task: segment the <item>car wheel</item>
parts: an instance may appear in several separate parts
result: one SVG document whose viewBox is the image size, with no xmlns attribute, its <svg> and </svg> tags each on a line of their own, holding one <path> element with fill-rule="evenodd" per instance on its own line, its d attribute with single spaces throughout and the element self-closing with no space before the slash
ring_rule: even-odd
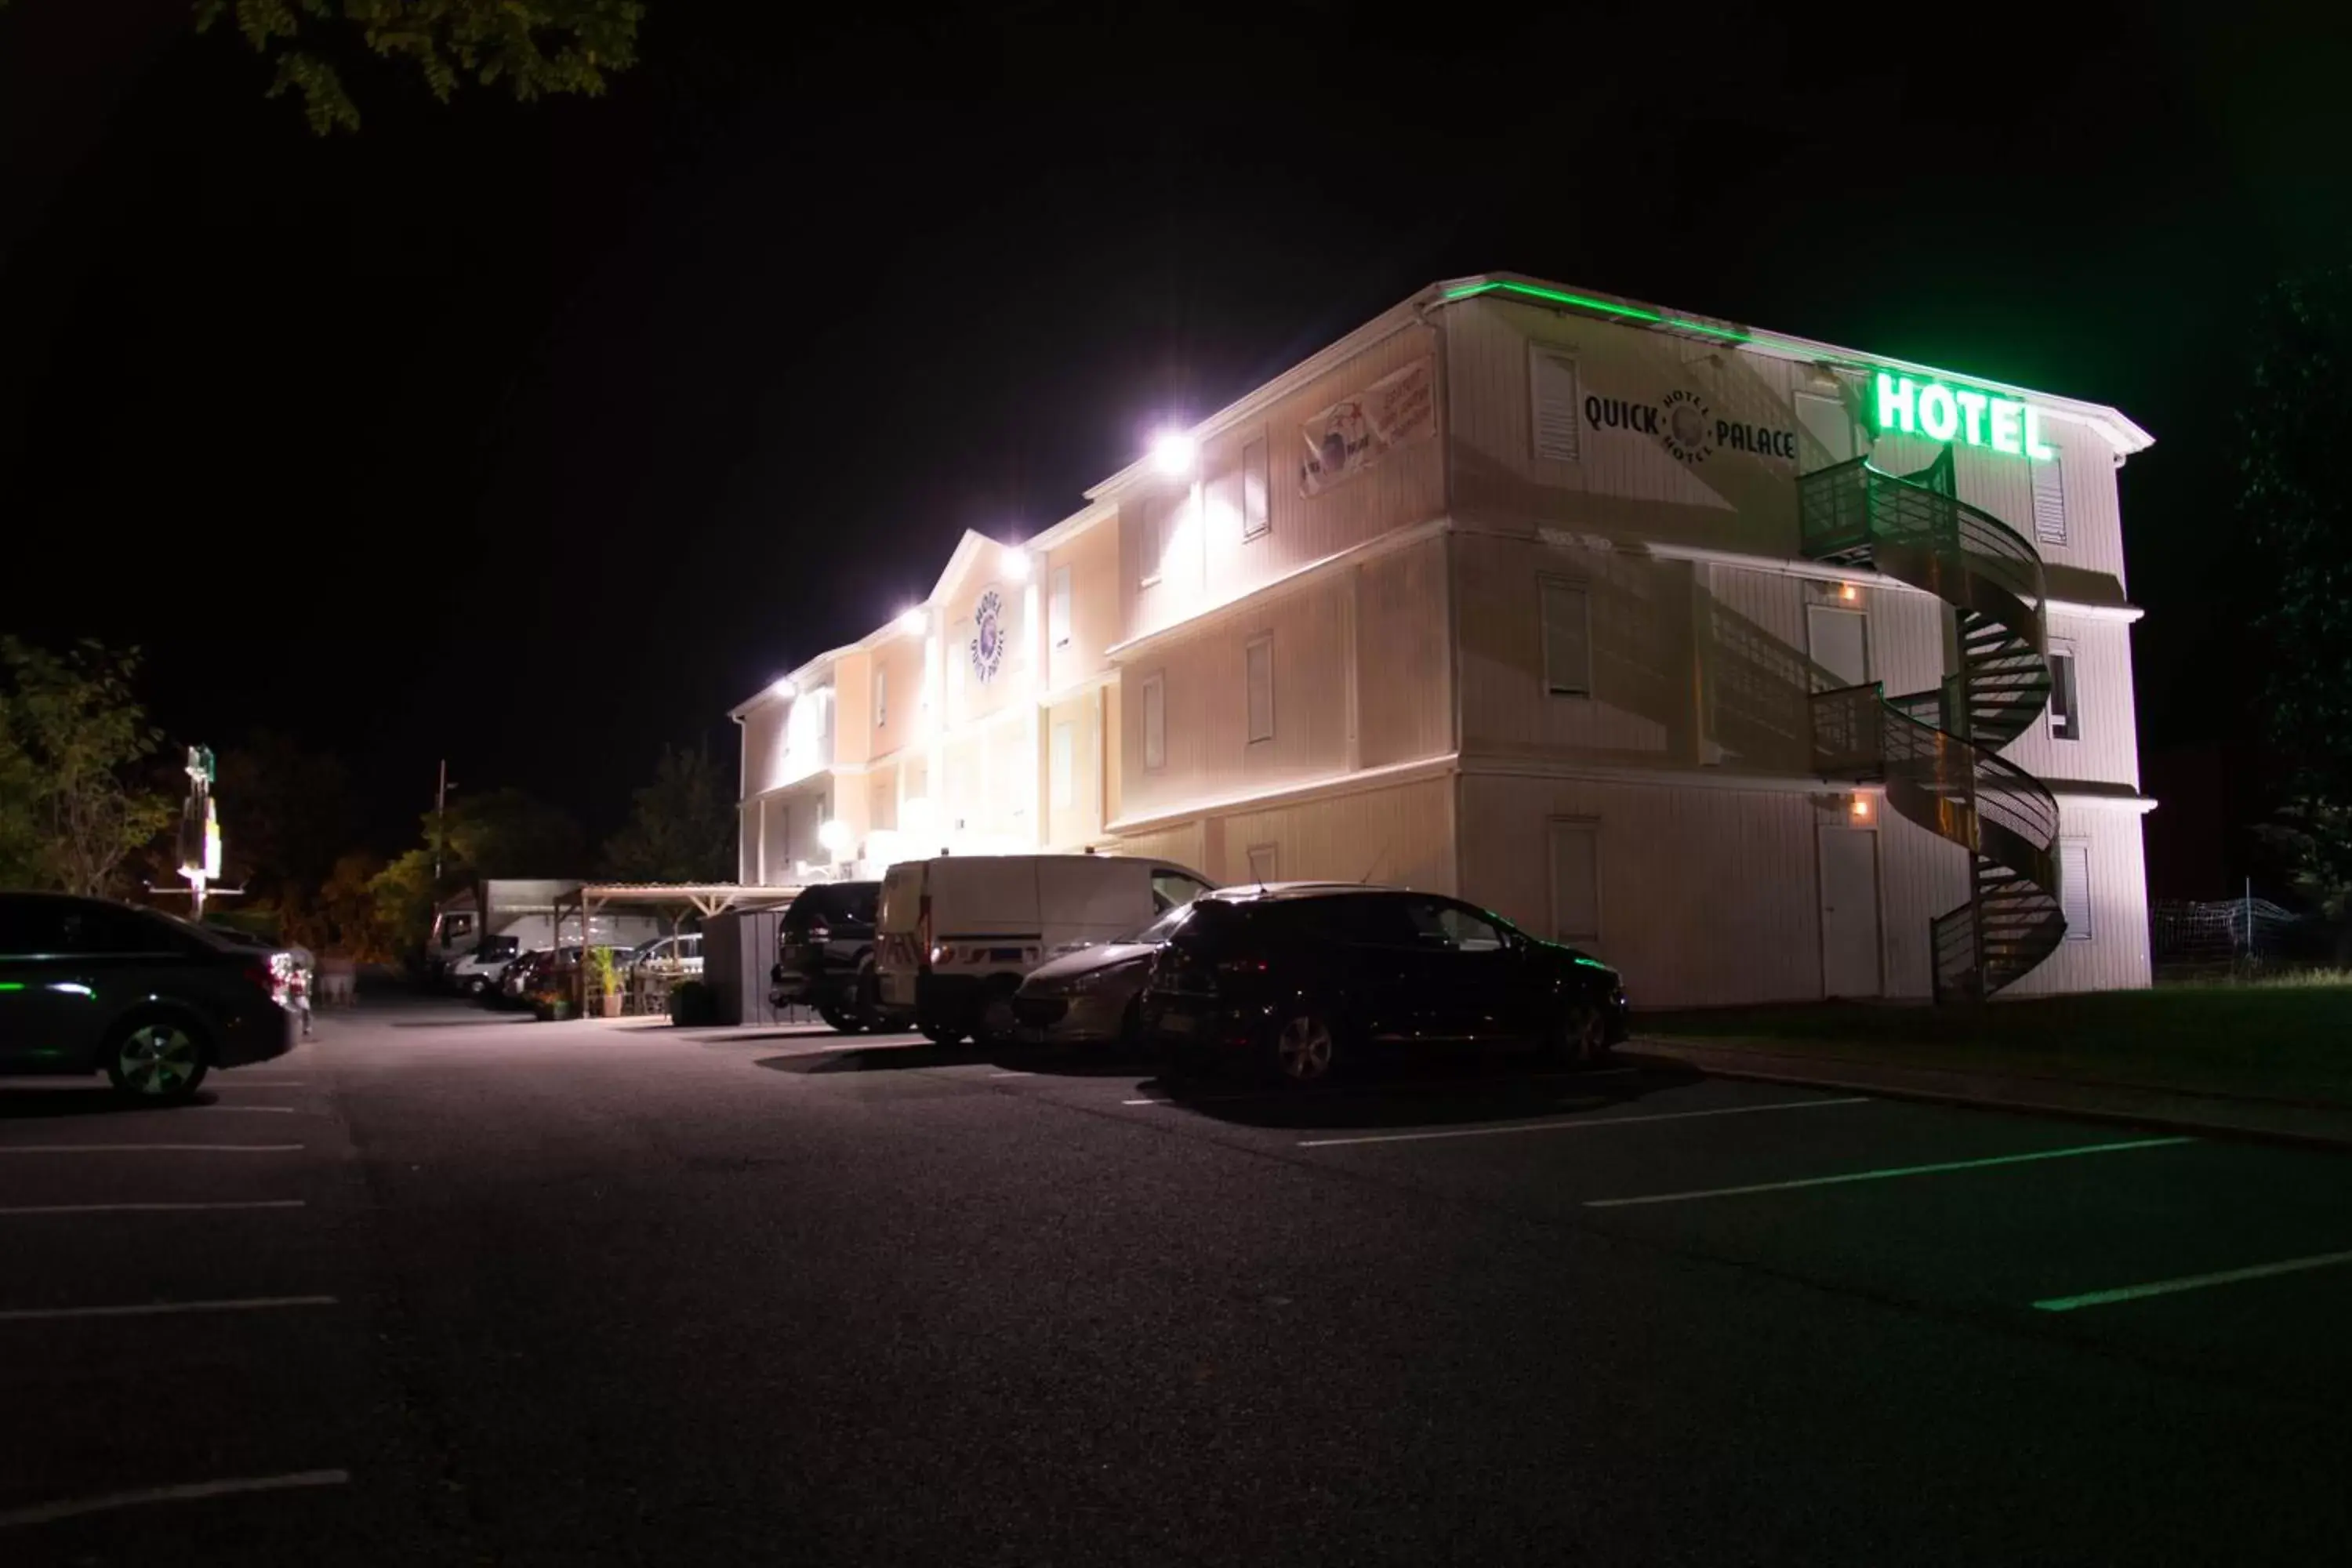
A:
<svg viewBox="0 0 2352 1568">
<path fill-rule="evenodd" d="M 1582 1067 L 1604 1065 L 1611 1058 L 1606 1020 L 1601 1009 L 1583 1005 L 1571 1006 L 1555 1024 L 1548 1054 L 1558 1061 Z"/>
<path fill-rule="evenodd" d="M 982 1004 L 977 1026 L 972 1032 L 976 1040 L 991 1047 L 1002 1047 L 1017 1043 L 1019 1029 L 1018 1021 L 1013 1008 L 1013 998 L 1018 984 L 1014 982 L 995 984 Z"/>
<path fill-rule="evenodd" d="M 152 1017 L 136 1021 L 112 1037 L 106 1050 L 105 1068 L 116 1091 L 150 1102 L 169 1102 L 188 1098 L 203 1081 L 208 1068 L 205 1045 L 194 1027 L 176 1019 Z"/>
<path fill-rule="evenodd" d="M 865 1028 L 878 1031 L 882 1026 L 878 973 L 874 954 L 869 951 L 860 956 L 850 1000 L 851 1008 Z"/>
<path fill-rule="evenodd" d="M 960 1027 L 949 1026 L 919 1026 L 918 1032 L 936 1046 L 950 1047 L 961 1044 L 965 1037 L 966 1031 Z"/>
<path fill-rule="evenodd" d="M 1330 1077 L 1338 1060 L 1338 1043 L 1328 1020 L 1317 1013 L 1297 1013 L 1283 1023 L 1271 1044 L 1272 1065 L 1277 1079 L 1287 1084 L 1303 1087 L 1323 1082 Z"/>
<path fill-rule="evenodd" d="M 866 1026 L 863 1017 L 840 1006 L 829 1003 L 820 1004 L 817 1010 L 824 1022 L 838 1034 L 854 1035 L 862 1032 Z"/>
</svg>

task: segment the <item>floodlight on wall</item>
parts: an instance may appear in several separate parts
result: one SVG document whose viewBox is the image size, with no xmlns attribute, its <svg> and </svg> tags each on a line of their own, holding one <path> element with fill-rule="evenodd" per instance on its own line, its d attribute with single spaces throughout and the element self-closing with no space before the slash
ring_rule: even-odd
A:
<svg viewBox="0 0 2352 1568">
<path fill-rule="evenodd" d="M 920 636 L 928 629 L 928 613 L 924 607 L 919 605 L 905 610 L 897 619 L 898 629 L 905 635 Z"/>
<path fill-rule="evenodd" d="M 835 817 L 823 822 L 816 832 L 820 845 L 835 859 L 841 858 L 851 846 L 852 835 L 846 824 Z"/>
<path fill-rule="evenodd" d="M 1181 431 L 1164 431 L 1154 438 L 1151 453 L 1153 463 L 1160 473 L 1170 478 L 1182 478 L 1192 476 L 1197 460 L 1197 444 L 1190 435 Z"/>
<path fill-rule="evenodd" d="M 1856 585 L 1851 583 L 1839 583 L 1837 589 L 1837 596 L 1842 602 L 1852 603 L 1859 599 L 1859 591 Z"/>
<path fill-rule="evenodd" d="M 1873 812 L 1872 799 L 1867 794 L 1855 794 L 1850 799 L 1848 807 L 1850 817 L 1858 823 L 1870 821 Z"/>
<path fill-rule="evenodd" d="M 790 677 L 783 677 L 774 681 L 771 688 L 771 693 L 778 698 L 790 699 L 795 695 L 796 691 L 795 684 Z"/>
<path fill-rule="evenodd" d="M 1027 581 L 1032 569 L 1027 552 L 1017 546 L 1007 546 L 1003 552 L 1002 572 L 1006 580 L 1017 583 Z"/>
</svg>

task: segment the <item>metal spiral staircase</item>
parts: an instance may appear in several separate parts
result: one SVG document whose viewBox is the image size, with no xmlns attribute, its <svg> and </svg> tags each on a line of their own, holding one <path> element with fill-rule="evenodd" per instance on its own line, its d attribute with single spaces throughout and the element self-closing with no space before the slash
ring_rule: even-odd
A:
<svg viewBox="0 0 2352 1568">
<path fill-rule="evenodd" d="M 1949 447 L 1930 467 L 1906 476 L 1890 475 L 1863 457 L 1798 478 L 1803 553 L 1823 563 L 1873 569 L 1935 595 L 1957 610 L 1961 668 L 1937 689 L 1888 699 L 1877 683 L 1813 694 L 1814 763 L 1822 775 L 1883 782 L 1890 808 L 1971 852 L 1970 900 L 1930 922 L 1936 1000 L 1980 1000 L 2026 974 L 2057 948 L 2066 929 L 2058 894 L 2056 802 L 2044 784 L 1997 754 L 2044 710 L 2051 688 L 2042 612 L 2043 565 L 2031 543 L 1995 518 L 1956 499 Z"/>
</svg>

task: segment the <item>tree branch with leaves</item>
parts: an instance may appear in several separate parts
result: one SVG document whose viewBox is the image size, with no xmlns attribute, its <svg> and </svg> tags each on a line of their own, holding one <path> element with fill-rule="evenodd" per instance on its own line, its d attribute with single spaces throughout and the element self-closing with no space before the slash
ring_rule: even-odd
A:
<svg viewBox="0 0 2352 1568">
<path fill-rule="evenodd" d="M 357 46 L 372 55 L 415 67 L 435 97 L 446 102 L 467 79 L 485 88 L 502 85 L 520 101 L 558 94 L 601 95 L 610 75 L 635 65 L 637 29 L 646 6 L 637 0 L 194 0 L 199 31 L 227 20 L 254 51 L 275 63 L 268 96 L 299 95 L 312 132 L 357 132 L 362 117 L 337 60 Z"/>
<path fill-rule="evenodd" d="M 139 653 L 85 639 L 62 655 L 9 637 L 0 637 L 0 885 L 32 886 L 97 897 L 118 889 L 125 859 L 157 837 L 174 819 L 174 807 L 167 797 L 137 783 L 136 769 L 157 752 L 162 740 L 131 689 Z"/>
</svg>

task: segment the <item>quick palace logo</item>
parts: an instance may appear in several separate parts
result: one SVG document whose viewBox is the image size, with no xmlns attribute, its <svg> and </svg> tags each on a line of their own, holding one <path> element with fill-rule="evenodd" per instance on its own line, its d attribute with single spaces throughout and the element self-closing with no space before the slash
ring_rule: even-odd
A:
<svg viewBox="0 0 2352 1568">
<path fill-rule="evenodd" d="M 1675 458 L 1688 466 L 1698 467 L 1719 448 L 1791 462 L 1797 458 L 1796 431 L 1718 417 L 1701 393 L 1684 388 L 1673 390 L 1654 404 L 1594 395 L 1584 398 L 1583 411 L 1588 426 L 1596 430 L 1622 430 L 1653 437 Z"/>
</svg>

